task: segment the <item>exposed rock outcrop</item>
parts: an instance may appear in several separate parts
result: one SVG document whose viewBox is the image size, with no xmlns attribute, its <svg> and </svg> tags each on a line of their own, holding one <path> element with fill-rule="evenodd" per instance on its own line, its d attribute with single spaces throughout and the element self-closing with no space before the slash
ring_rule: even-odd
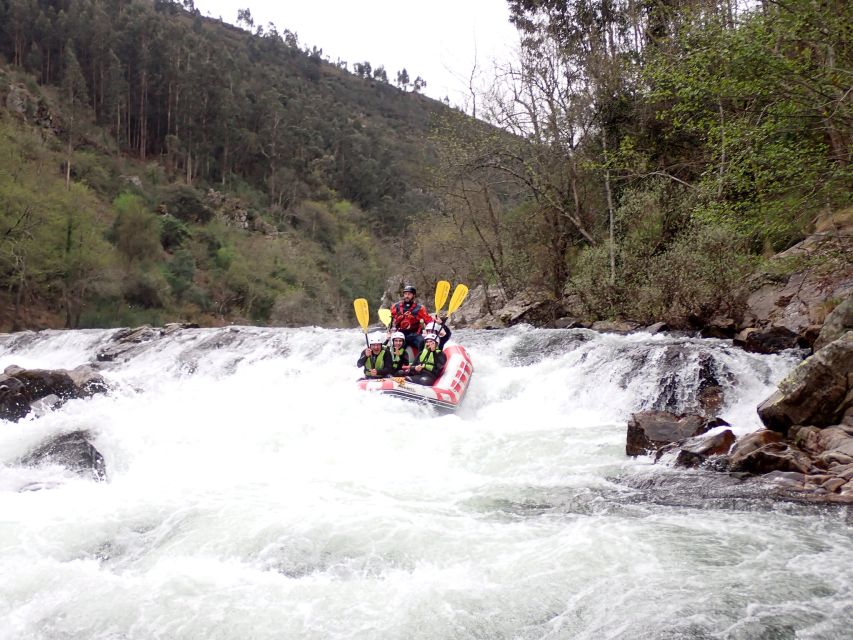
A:
<svg viewBox="0 0 853 640">
<path fill-rule="evenodd" d="M 140 345 L 154 341 L 183 329 L 192 328 L 198 328 L 198 324 L 188 323 L 169 323 L 160 328 L 156 328 L 146 325 L 134 328 L 126 328 L 118 330 L 112 337 L 111 344 L 101 349 L 96 355 L 96 359 L 101 362 L 109 362 L 124 358 L 128 358 L 142 350 Z"/>
<path fill-rule="evenodd" d="M 847 331 L 800 364 L 779 385 L 779 389 L 758 406 L 759 415 L 767 428 L 750 433 L 737 440 L 729 452 L 724 451 L 731 443 L 731 437 L 722 437 L 724 432 L 713 435 L 720 441 L 695 437 L 677 441 L 658 450 L 658 460 L 666 453 L 677 452 L 676 465 L 696 466 L 759 478 L 779 496 L 810 501 L 853 503 L 853 331 Z M 660 441 L 647 437 L 648 442 L 638 441 L 634 416 L 629 424 L 628 445 L 636 448 L 657 446 Z M 848 311 L 842 309 L 838 315 L 843 318 Z M 837 326 L 845 327 L 843 319 Z"/>
<path fill-rule="evenodd" d="M 853 369 L 853 330 L 843 336 L 820 350 L 797 366 L 779 385 L 778 391 L 759 405 L 758 412 L 763 422 L 770 428 L 783 433 L 793 425 L 811 425 L 822 427 L 838 423 L 853 401 L 850 396 L 851 386 L 850 373 Z"/>
<path fill-rule="evenodd" d="M 39 400 L 50 408 L 54 408 L 71 399 L 82 398 L 106 391 L 108 387 L 103 377 L 87 366 L 82 366 L 72 370 L 28 370 L 12 365 L 6 369 L 0 377 L 0 419 L 17 421 L 29 414 Z"/>
<path fill-rule="evenodd" d="M 753 328 L 759 331 L 752 339 L 752 344 L 763 353 L 774 352 L 791 343 L 791 336 L 796 336 L 796 346 L 815 344 L 817 350 L 827 343 L 816 343 L 821 326 L 826 318 L 828 307 L 853 296 L 853 262 L 849 259 L 853 246 L 853 222 L 848 212 L 846 218 L 823 226 L 799 243 L 771 259 L 767 270 L 755 275 L 746 286 L 747 294 L 742 316 L 736 319 L 739 329 Z"/>
</svg>

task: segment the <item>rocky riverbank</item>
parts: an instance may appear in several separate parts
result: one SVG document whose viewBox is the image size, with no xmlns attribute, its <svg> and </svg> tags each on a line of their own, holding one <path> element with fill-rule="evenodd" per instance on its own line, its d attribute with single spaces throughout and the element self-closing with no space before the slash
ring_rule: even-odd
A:
<svg viewBox="0 0 853 640">
<path fill-rule="evenodd" d="M 630 318 L 596 319 L 589 316 L 580 300 L 570 294 L 558 301 L 529 291 L 508 299 L 497 287 L 473 287 L 465 303 L 453 317 L 454 326 L 484 329 L 506 327 L 524 323 L 539 327 L 570 328 L 588 328 L 603 332 L 628 333 L 638 331 L 657 332 L 670 329 L 690 332 L 703 337 L 729 339 L 750 352 L 776 353 L 786 349 L 812 347 L 828 314 L 842 301 L 853 295 L 853 221 L 841 224 L 825 225 L 796 245 L 768 260 L 762 269 L 752 274 L 735 294 L 736 304 L 724 314 L 710 314 L 706 317 L 692 317 L 671 325 L 662 322 L 646 325 Z"/>
<path fill-rule="evenodd" d="M 853 298 L 848 298 L 830 316 L 815 340 L 816 351 L 793 370 L 778 386 L 778 390 L 758 406 L 757 412 L 766 427 L 737 439 L 725 421 L 700 415 L 676 415 L 665 412 L 646 412 L 634 414 L 628 424 L 626 454 L 631 456 L 654 454 L 656 463 L 665 462 L 677 467 L 699 468 L 767 483 L 773 493 L 786 498 L 813 501 L 853 503 L 853 321 Z"/>
</svg>

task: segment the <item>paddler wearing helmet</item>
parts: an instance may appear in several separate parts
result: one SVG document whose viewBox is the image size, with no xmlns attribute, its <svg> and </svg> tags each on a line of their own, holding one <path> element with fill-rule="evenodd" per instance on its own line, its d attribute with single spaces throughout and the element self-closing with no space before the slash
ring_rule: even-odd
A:
<svg viewBox="0 0 853 640">
<path fill-rule="evenodd" d="M 417 292 L 415 287 L 410 284 L 406 284 L 403 289 L 403 299 L 392 306 L 391 310 L 393 327 L 405 335 L 406 344 L 412 346 L 420 352 L 423 348 L 423 339 L 420 334 L 424 325 L 433 320 L 424 306 L 416 301 Z"/>
<path fill-rule="evenodd" d="M 357 366 L 363 368 L 365 378 L 381 378 L 385 377 L 391 373 L 391 363 L 392 359 L 388 350 L 384 344 L 385 338 L 385 334 L 377 332 L 370 335 L 368 340 L 369 346 L 364 349 L 357 362 Z"/>
<path fill-rule="evenodd" d="M 406 351 L 406 345 L 405 336 L 401 331 L 396 331 L 391 336 L 390 340 L 389 355 L 391 359 L 391 376 L 398 376 L 407 375 L 409 370 L 409 362 L 408 355 Z"/>
<path fill-rule="evenodd" d="M 424 340 L 424 348 L 418 355 L 414 362 L 409 369 L 410 375 L 407 379 L 412 382 L 424 385 L 432 385 L 441 374 L 446 364 L 446 357 L 438 345 L 438 336 L 433 333 L 428 333 L 423 336 Z"/>
</svg>

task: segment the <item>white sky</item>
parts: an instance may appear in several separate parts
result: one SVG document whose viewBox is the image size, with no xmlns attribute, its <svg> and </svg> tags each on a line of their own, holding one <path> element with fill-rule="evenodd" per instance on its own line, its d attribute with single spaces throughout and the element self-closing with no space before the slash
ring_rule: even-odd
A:
<svg viewBox="0 0 853 640">
<path fill-rule="evenodd" d="M 405 0 L 283 0 L 279 2 L 256 0 L 196 0 L 195 6 L 203 14 L 235 25 L 238 9 L 249 8 L 256 26 L 273 22 L 281 33 L 286 29 L 297 33 L 301 48 L 317 46 L 334 62 L 339 58 L 348 62 L 351 71 L 354 63 L 369 61 L 374 68 L 384 64 L 390 82 L 394 83 L 397 71 L 405 67 L 412 81 L 419 75 L 428 83 L 423 93 L 437 99 L 449 96 L 451 104 L 461 106 L 467 104 L 468 80 L 476 61 L 481 83 L 487 82 L 494 60 L 509 59 L 517 47 L 518 37 L 508 21 L 509 13 L 506 0 L 434 0 L 426 2 L 413 2 Z"/>
</svg>

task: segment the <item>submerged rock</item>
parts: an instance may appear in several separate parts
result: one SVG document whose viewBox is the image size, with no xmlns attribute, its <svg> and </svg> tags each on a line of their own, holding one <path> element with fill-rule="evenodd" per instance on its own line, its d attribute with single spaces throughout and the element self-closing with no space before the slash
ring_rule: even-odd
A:
<svg viewBox="0 0 853 640">
<path fill-rule="evenodd" d="M 104 459 L 100 452 L 89 442 L 90 434 L 85 431 L 75 431 L 52 438 L 35 449 L 20 460 L 20 464 L 27 466 L 41 466 L 53 464 L 62 466 L 82 477 L 90 477 L 96 481 L 105 481 L 107 477 Z"/>
</svg>

